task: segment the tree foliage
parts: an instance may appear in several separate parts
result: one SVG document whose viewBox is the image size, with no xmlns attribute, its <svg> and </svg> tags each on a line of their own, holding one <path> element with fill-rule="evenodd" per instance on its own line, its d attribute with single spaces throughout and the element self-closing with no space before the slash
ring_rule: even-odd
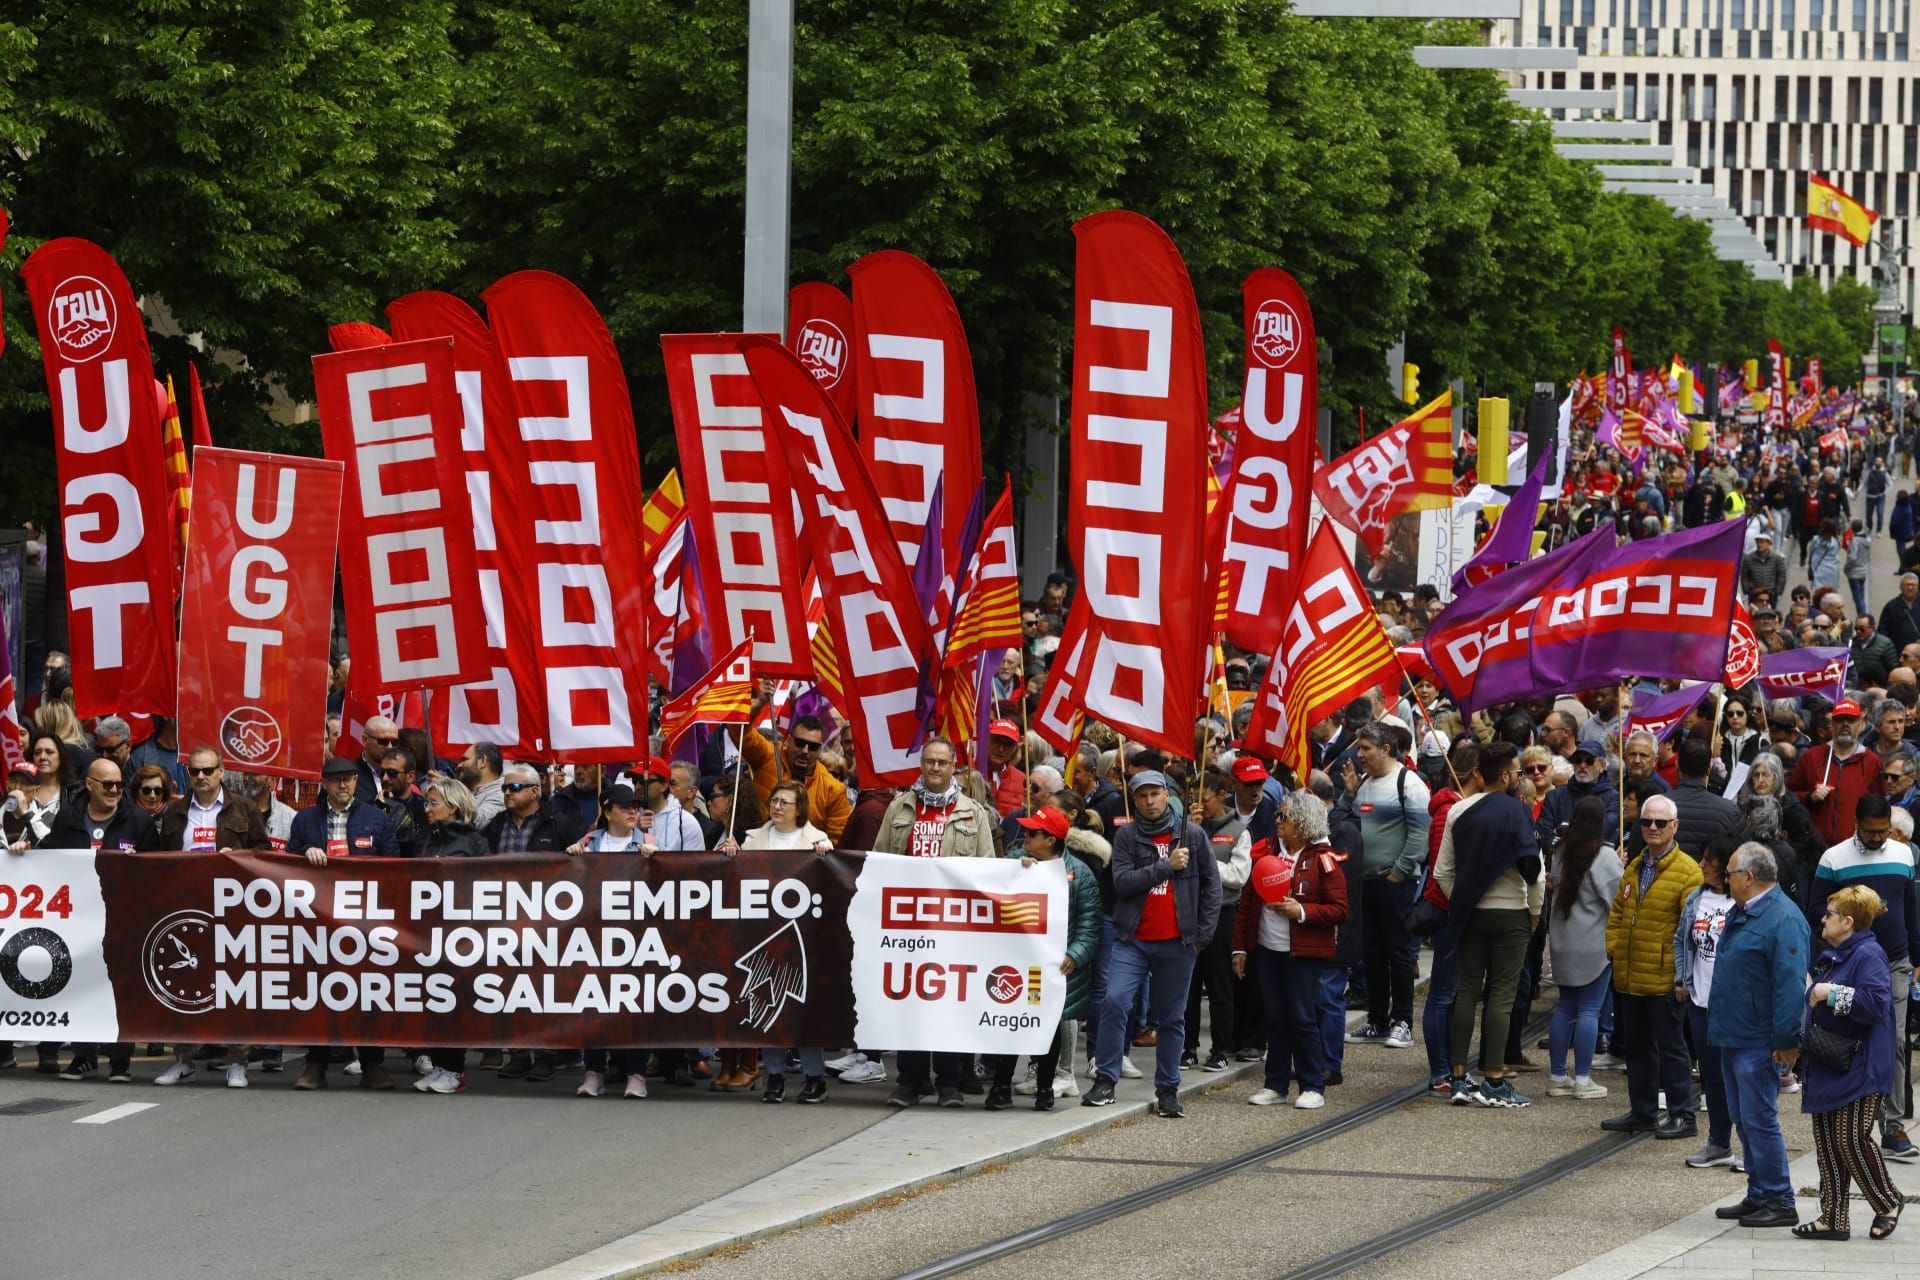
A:
<svg viewBox="0 0 1920 1280">
<path fill-rule="evenodd" d="M 1765 286 L 1713 258 L 1705 229 L 1646 199 L 1602 193 L 1593 169 L 1558 157 L 1542 119 L 1513 106 L 1492 74 L 1417 68 L 1411 45 L 1471 38 L 1462 24 L 1305 19 L 1264 0 L 807 0 L 797 7 L 791 275 L 842 281 L 849 261 L 884 246 L 917 252 L 943 273 L 969 326 L 990 469 L 1019 469 L 1025 426 L 1052 418 L 1069 358 L 1074 219 L 1124 206 L 1159 220 L 1186 256 L 1204 315 L 1216 411 L 1239 395 L 1239 281 L 1259 265 L 1285 266 L 1307 287 L 1323 344 L 1323 400 L 1345 431 L 1362 408 L 1379 422 L 1396 410 L 1382 353 L 1403 333 L 1429 391 L 1457 377 L 1475 394 L 1525 395 L 1533 381 L 1600 367 L 1615 322 L 1645 362 L 1676 350 L 1702 360 L 1751 356 L 1772 336 L 1845 378 L 1871 335 L 1863 287 Z M 311 394 L 309 359 L 334 321 L 378 318 L 383 301 L 418 287 L 444 287 L 471 297 L 507 271 L 540 266 L 574 278 L 603 310 L 626 363 L 644 450 L 657 461 L 673 451 L 657 335 L 739 325 L 747 5 L 728 0 L 74 0 L 0 23 L 0 201 L 15 217 L 0 273 L 12 354 L 0 363 L 0 421 L 20 440 L 45 441 L 45 397 L 17 265 L 39 241 L 67 233 L 97 239 L 119 258 L 150 311 L 245 361 L 207 366 L 221 442 L 311 451 L 316 433 L 275 423 L 268 411 Z M 179 372 L 185 340 L 156 338 L 161 364 Z"/>
</svg>

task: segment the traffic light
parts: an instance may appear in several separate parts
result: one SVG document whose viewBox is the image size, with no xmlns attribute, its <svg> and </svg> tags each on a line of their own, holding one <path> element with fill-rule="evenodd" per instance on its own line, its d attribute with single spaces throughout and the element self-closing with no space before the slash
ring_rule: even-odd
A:
<svg viewBox="0 0 1920 1280">
<path fill-rule="evenodd" d="M 1407 361 L 1402 367 L 1402 398 L 1405 405 L 1413 406 L 1419 404 L 1419 382 L 1420 366 Z"/>
</svg>

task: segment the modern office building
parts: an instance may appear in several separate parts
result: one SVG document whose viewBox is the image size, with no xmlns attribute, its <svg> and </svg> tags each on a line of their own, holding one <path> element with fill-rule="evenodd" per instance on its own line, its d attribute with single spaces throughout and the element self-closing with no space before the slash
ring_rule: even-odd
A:
<svg viewBox="0 0 1920 1280">
<path fill-rule="evenodd" d="M 1789 275 L 1811 272 L 1825 285 L 1842 271 L 1873 285 L 1879 245 L 1857 248 L 1836 236 L 1810 232 L 1805 225 L 1807 178 L 1816 173 L 1898 224 L 1901 242 L 1914 248 L 1901 271 L 1901 302 L 1913 315 L 1920 254 L 1920 68 L 1911 60 L 1914 19 L 1920 0 L 1521 0 L 1517 45 L 1572 49 L 1579 54 L 1577 70 L 1524 72 L 1525 88 L 1617 90 L 1613 118 L 1651 122 L 1654 143 L 1672 146 L 1672 165 L 1689 168 L 1735 211 Z M 1609 177 L 1629 176 L 1610 166 Z"/>
</svg>

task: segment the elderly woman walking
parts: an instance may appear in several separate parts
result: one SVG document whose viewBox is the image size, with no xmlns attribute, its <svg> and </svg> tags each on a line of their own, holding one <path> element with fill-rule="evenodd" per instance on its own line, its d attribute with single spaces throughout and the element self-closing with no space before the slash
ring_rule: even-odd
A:
<svg viewBox="0 0 1920 1280">
<path fill-rule="evenodd" d="M 1905 1200 L 1893 1183 L 1871 1133 L 1884 1096 L 1895 1088 L 1895 1031 L 1892 1014 L 1890 962 L 1870 928 L 1885 906 L 1875 892 L 1862 885 L 1851 885 L 1828 897 L 1820 934 L 1826 948 L 1814 966 L 1801 1062 L 1805 1080 L 1801 1109 L 1811 1117 L 1820 1175 L 1821 1217 L 1795 1227 L 1794 1234 L 1803 1239 L 1844 1240 L 1849 1237 L 1850 1185 L 1857 1182 L 1874 1215 L 1869 1233 L 1877 1241 L 1893 1234 Z"/>
</svg>

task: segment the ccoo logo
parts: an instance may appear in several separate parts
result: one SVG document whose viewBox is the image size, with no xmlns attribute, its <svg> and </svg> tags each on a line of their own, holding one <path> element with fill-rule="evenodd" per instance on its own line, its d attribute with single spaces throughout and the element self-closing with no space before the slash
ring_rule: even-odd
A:
<svg viewBox="0 0 1920 1280">
<path fill-rule="evenodd" d="M 228 758 L 243 761 L 251 765 L 270 760 L 279 753 L 284 738 L 275 717 L 263 708 L 249 705 L 235 708 L 223 719 L 219 734 L 222 753 Z"/>
<path fill-rule="evenodd" d="M 848 352 L 848 342 L 841 330 L 829 321 L 815 317 L 805 322 L 795 339 L 795 353 L 819 384 L 827 389 L 836 386 L 844 374 Z"/>
<path fill-rule="evenodd" d="M 1268 299 L 1261 304 L 1254 315 L 1254 328 L 1250 343 L 1253 355 L 1270 368 L 1281 369 L 1291 363 L 1300 349 L 1302 327 L 1292 307 L 1277 299 Z"/>
<path fill-rule="evenodd" d="M 67 360 L 74 363 L 90 362 L 111 346 L 117 320 L 116 308 L 112 293 L 102 282 L 93 277 L 82 275 L 68 278 L 56 289 L 49 303 L 46 328 L 56 349 Z"/>
</svg>

